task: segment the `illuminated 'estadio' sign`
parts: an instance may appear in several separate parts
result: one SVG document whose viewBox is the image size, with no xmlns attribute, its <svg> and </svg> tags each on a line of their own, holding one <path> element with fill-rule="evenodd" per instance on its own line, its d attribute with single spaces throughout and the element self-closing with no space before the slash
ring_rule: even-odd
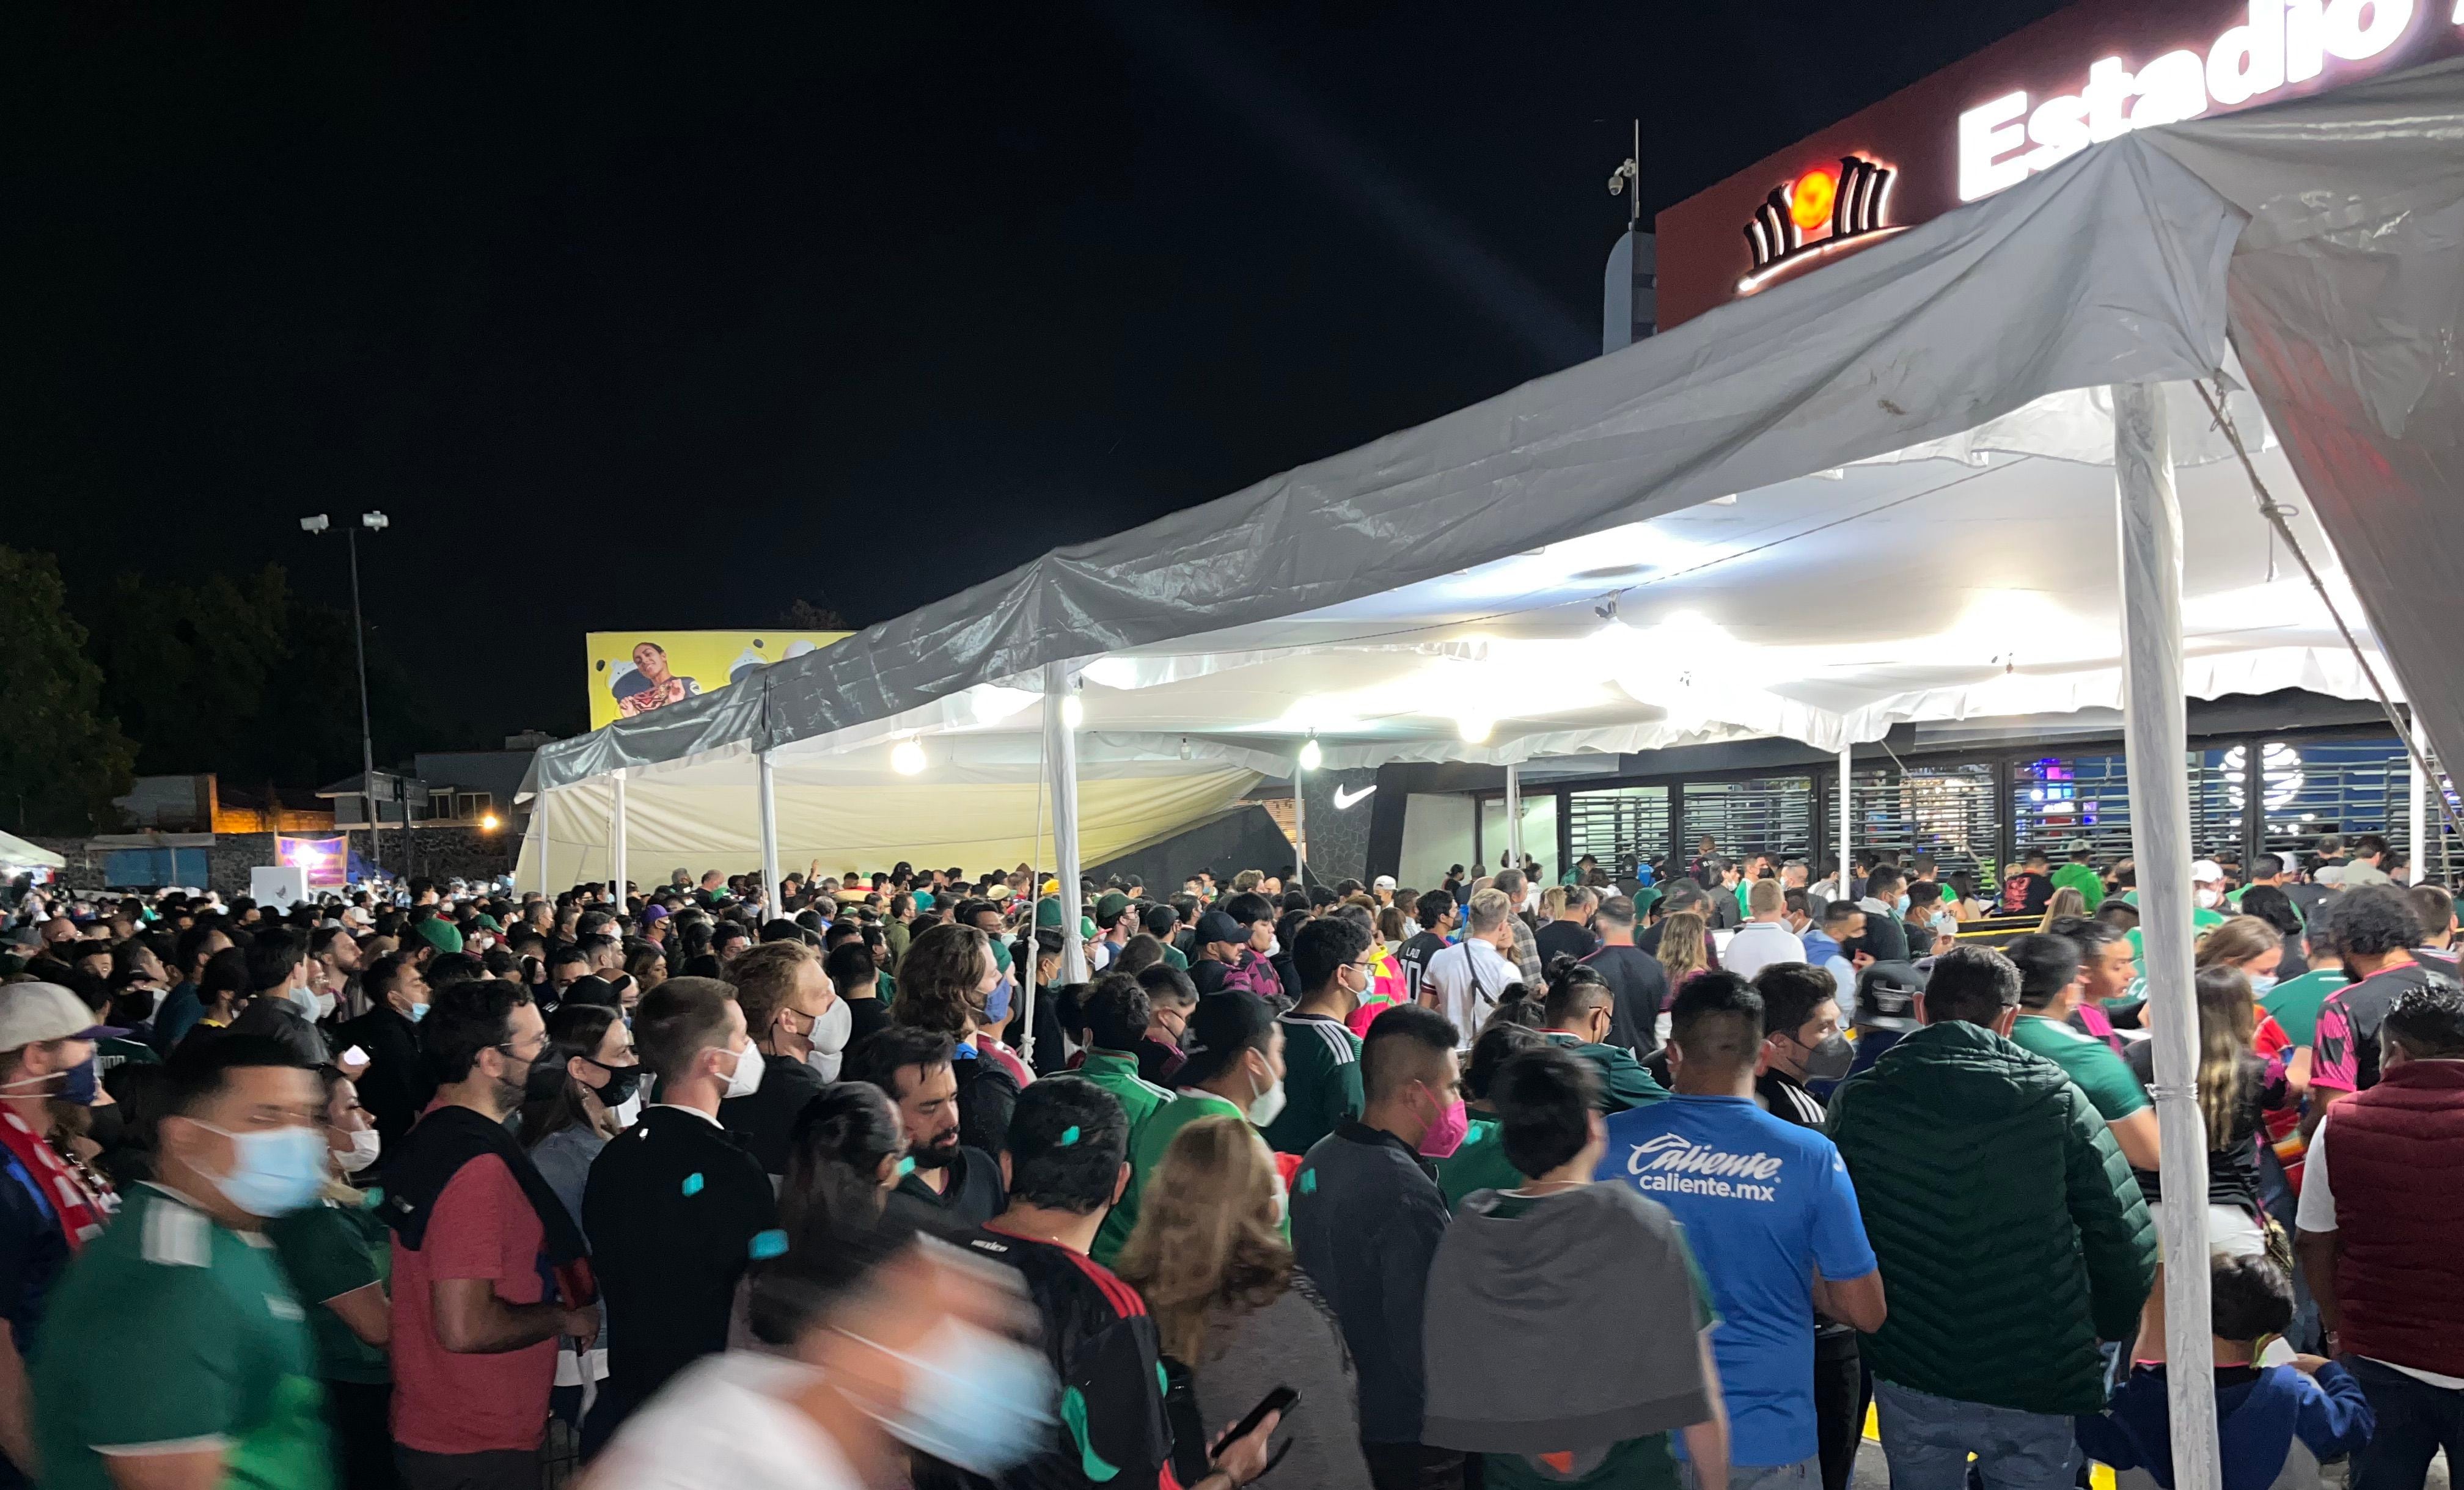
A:
<svg viewBox="0 0 2464 1490">
<path fill-rule="evenodd" d="M 2203 56 L 2186 48 L 2159 55 L 2132 73 L 2119 55 L 2093 61 L 2081 91 L 2032 102 L 2026 91 L 2013 92 L 1962 113 L 1958 122 L 1959 197 L 1969 203 L 2016 184 L 2087 147 L 2135 129 L 2195 118 L 2211 106 L 2236 107 L 2321 75 L 2328 58 L 2356 62 L 2379 56 L 2403 40 L 2416 16 L 2417 0 L 2249 0 L 2248 22 L 2224 31 Z M 2457 0 L 2457 22 L 2464 25 L 2464 0 Z"/>
<path fill-rule="evenodd" d="M 1745 228 L 1752 271 L 1738 283 L 1739 294 L 1749 294 L 1778 276 L 1841 247 L 1899 230 L 1887 224 L 1887 206 L 1894 170 L 1859 156 L 1842 156 L 1837 173 L 1817 166 L 1771 191 Z"/>
</svg>

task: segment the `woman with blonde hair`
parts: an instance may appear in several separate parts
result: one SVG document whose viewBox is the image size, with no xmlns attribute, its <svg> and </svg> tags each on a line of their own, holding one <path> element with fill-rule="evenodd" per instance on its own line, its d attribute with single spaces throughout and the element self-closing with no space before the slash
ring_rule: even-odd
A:
<svg viewBox="0 0 2464 1490">
<path fill-rule="evenodd" d="M 2064 887 L 2055 890 L 2036 930 L 2040 933 L 2050 933 L 2056 922 L 2072 917 L 2084 919 L 2090 911 L 2080 891 L 2074 887 Z"/>
<path fill-rule="evenodd" d="M 1364 1490 L 1372 1483 L 1358 1436 L 1356 1378 L 1333 1312 L 1296 1263 L 1280 1229 L 1278 1189 L 1273 1160 L 1251 1125 L 1229 1116 L 1191 1122 L 1177 1134 L 1148 1184 L 1135 1227 L 1113 1267 L 1118 1276 L 1141 1291 L 1166 1354 L 1189 1372 L 1201 1424 L 1236 1422 L 1279 1385 L 1295 1388 L 1304 1406 L 1289 1416 L 1288 1484 Z"/>
<path fill-rule="evenodd" d="M 2283 956 L 2283 934 L 2269 921 L 2255 915 L 2235 915 L 2211 930 L 2197 944 L 2193 965 L 2199 970 L 2227 967 L 2242 974 L 2248 980 L 2254 999 L 2261 997 L 2275 987 L 2276 974 Z"/>
<path fill-rule="evenodd" d="M 1690 909 L 1676 911 L 1662 921 L 1658 955 L 1665 974 L 1667 985 L 1672 995 L 1681 989 L 1687 978 L 1713 968 L 1707 922 L 1703 914 Z"/>
<path fill-rule="evenodd" d="M 2270 1099 L 2268 1066 L 2252 1051 L 2257 1014 L 2246 975 L 2231 965 L 2201 967 L 2193 980 L 2198 1018 L 2197 1101 L 2207 1133 L 2209 1182 L 2205 1197 L 2164 1196 L 2158 1172 L 2134 1169 L 2154 1225 L 2165 1203 L 2195 1203 L 2204 1198 L 2209 1244 L 2213 1253 L 2256 1256 L 2283 1250 L 2268 1231 L 2259 1194 L 2258 1146 Z M 2143 1315 L 2135 1359 L 2160 1359 L 2165 1348 L 2162 1271 Z M 2143 1086 L 2153 1089 L 2153 1041 L 2135 1041 L 2123 1057 Z M 2290 1267 L 2291 1258 L 2279 1255 L 2276 1260 Z"/>
</svg>

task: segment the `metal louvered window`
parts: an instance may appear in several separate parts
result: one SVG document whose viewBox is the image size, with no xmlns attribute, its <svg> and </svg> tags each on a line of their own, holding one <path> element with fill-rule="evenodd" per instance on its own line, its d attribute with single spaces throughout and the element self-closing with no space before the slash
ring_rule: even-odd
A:
<svg viewBox="0 0 2464 1490">
<path fill-rule="evenodd" d="M 1968 869 L 1986 882 L 1994 878 L 1999 855 L 1999 820 L 1996 808 L 1996 769 L 1990 761 L 1944 765 L 1890 766 L 1859 770 L 1852 777 L 1851 847 L 1896 850 L 1903 866 L 1919 855 L 1931 855 L 1943 876 Z"/>
<path fill-rule="evenodd" d="M 2380 833 L 2399 849 L 2408 848 L 2411 816 L 2408 756 L 2400 741 L 2309 742 L 2263 741 L 2259 761 L 2264 851 L 2305 857 L 2315 852 L 2321 836 Z"/>
<path fill-rule="evenodd" d="M 1780 858 L 1808 856 L 1814 847 L 1814 795 L 1811 776 L 1686 783 L 1683 800 L 1682 850 L 1689 856 L 1697 840 L 1706 833 L 1713 838 L 1718 853 L 1732 858 L 1762 851 Z"/>
<path fill-rule="evenodd" d="M 1615 878 L 1632 878 L 1640 863 L 1657 863 L 1671 850 L 1668 789 L 1662 785 L 1569 793 L 1569 850 L 1573 861 L 1590 854 Z"/>
<path fill-rule="evenodd" d="M 2014 848 L 2020 853 L 2038 849 L 2057 862 L 2065 857 L 2070 840 L 2085 839 L 2097 860 L 2107 865 L 2132 855 L 2125 759 L 2122 752 L 2087 756 L 2040 757 L 2016 763 L 2012 794 Z"/>
</svg>

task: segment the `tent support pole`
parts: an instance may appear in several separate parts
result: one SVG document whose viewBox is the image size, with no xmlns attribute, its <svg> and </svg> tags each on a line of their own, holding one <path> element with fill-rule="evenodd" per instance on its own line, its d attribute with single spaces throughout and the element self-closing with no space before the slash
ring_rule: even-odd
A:
<svg viewBox="0 0 2464 1490">
<path fill-rule="evenodd" d="M 1852 782 L 1853 769 L 1853 746 L 1844 743 L 1838 751 L 1837 827 L 1837 887 L 1841 897 L 1850 899 L 1849 887 L 1853 828 Z"/>
<path fill-rule="evenodd" d="M 525 834 L 526 839 L 535 839 L 537 846 L 537 884 L 524 887 L 538 890 L 542 896 L 552 898 L 549 883 L 551 870 L 548 861 L 551 844 L 548 828 L 550 805 L 555 788 L 542 786 L 534 800 L 530 823 Z M 371 831 L 372 856 L 374 835 Z"/>
<path fill-rule="evenodd" d="M 1521 784 L 1518 765 L 1507 765 L 1506 769 L 1504 810 L 1506 822 L 1506 839 L 1508 861 L 1512 866 L 1519 869 L 1523 863 L 1521 810 Z"/>
<path fill-rule="evenodd" d="M 2189 803 L 2186 772 L 2187 712 L 2182 685 L 2182 526 L 2160 386 L 2113 384 L 2123 632 L 2126 763 L 2133 795 L 2131 823 L 2143 918 L 2163 1187 L 2168 1196 L 2204 1196 L 2208 1192 L 2206 1128 L 2196 1096 L 2197 1012 L 2193 994 Z M 2163 1208 L 2160 1235 L 2173 1458 L 2179 1490 L 2211 1490 L 2220 1483 L 2210 1317 L 2209 1248 L 2204 1206 L 2178 1202 Z"/>
<path fill-rule="evenodd" d="M 760 843 L 762 882 L 768 917 L 774 920 L 787 913 L 780 890 L 781 877 L 773 755 L 767 750 L 757 753 L 758 808 Z"/>
<path fill-rule="evenodd" d="M 1072 690 L 1067 665 L 1058 662 L 1045 664 L 1043 670 L 1044 718 L 1047 770 L 1051 796 L 1055 870 L 1059 888 L 1064 946 L 1060 980 L 1064 983 L 1083 983 L 1089 978 L 1086 946 L 1078 931 L 1082 916 L 1074 734 L 1067 721 L 1065 705 Z"/>
<path fill-rule="evenodd" d="M 2410 869 L 2408 884 L 2421 884 L 2430 875 L 2430 831 L 2432 815 L 2439 809 L 2427 794 L 2438 789 L 2424 771 L 2424 761 L 2429 746 L 2417 711 L 2410 711 L 2409 729 L 2414 747 L 2409 757 L 2409 856 Z"/>
<path fill-rule="evenodd" d="M 626 908 L 627 858 L 627 779 L 621 772 L 612 777 L 613 790 L 611 808 L 609 858 L 609 901 L 620 915 Z"/>
<path fill-rule="evenodd" d="M 1309 880 L 1309 860 L 1306 794 L 1306 770 L 1296 763 L 1293 768 L 1294 830 L 1296 860 L 1296 888 L 1306 891 Z"/>
</svg>

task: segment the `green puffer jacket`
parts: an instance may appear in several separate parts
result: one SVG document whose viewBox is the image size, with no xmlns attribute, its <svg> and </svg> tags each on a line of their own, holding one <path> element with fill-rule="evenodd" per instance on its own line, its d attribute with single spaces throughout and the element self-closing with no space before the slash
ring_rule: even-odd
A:
<svg viewBox="0 0 2464 1490">
<path fill-rule="evenodd" d="M 1865 1358 L 1877 1376 L 1927 1394 L 2043 1413 L 2092 1413 L 2103 1407 L 2098 1341 L 2128 1338 L 2152 1283 L 2159 1253 L 2142 1194 L 2104 1122 L 2058 1066 L 1977 1025 L 1946 1020 L 1903 1038 L 1832 1097 L 1828 1128 L 1849 1170 L 1884 1283 L 1888 1314 L 1881 1330 L 1864 1338 Z"/>
</svg>

